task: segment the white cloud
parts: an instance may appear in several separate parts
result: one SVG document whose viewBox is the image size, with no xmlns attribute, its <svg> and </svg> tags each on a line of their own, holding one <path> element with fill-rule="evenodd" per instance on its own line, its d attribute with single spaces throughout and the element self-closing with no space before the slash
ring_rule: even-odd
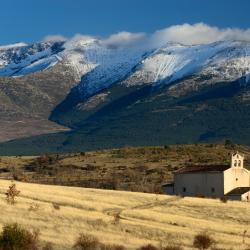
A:
<svg viewBox="0 0 250 250">
<path fill-rule="evenodd" d="M 194 44 L 199 44 L 210 43 L 223 40 L 237 40 L 250 41 L 250 29 L 243 30 L 243 29 L 232 28 L 220 29 L 216 27 L 210 26 L 203 23 L 198 23 L 193 25 L 187 24 L 170 26 L 170 27 L 160 30 L 156 31 L 151 37 L 151 42 L 157 45 L 162 45 L 167 42 L 171 41 L 174 42 L 178 42 L 189 45 Z"/>
<path fill-rule="evenodd" d="M 72 39 L 67 40 L 65 44 L 64 45 L 65 48 L 70 49 L 77 49 L 75 48 L 81 49 L 81 47 L 82 45 L 94 40 L 98 40 L 95 37 L 87 35 L 77 34 L 75 35 L 71 38 Z"/>
<path fill-rule="evenodd" d="M 124 31 L 114 34 L 113 34 L 106 39 L 103 39 L 102 42 L 105 45 L 112 48 L 127 47 L 128 47 L 139 44 L 146 36 L 146 34 L 144 33 L 132 33 Z"/>
<path fill-rule="evenodd" d="M 67 39 L 67 38 L 61 35 L 49 35 L 43 38 L 44 43 L 45 42 L 57 42 L 66 41 Z"/>
<path fill-rule="evenodd" d="M 250 29 L 228 28 L 221 29 L 217 27 L 208 25 L 203 23 L 198 23 L 194 24 L 188 24 L 176 25 L 168 27 L 164 29 L 158 30 L 151 34 L 143 33 L 145 32 L 133 33 L 125 31 L 113 34 L 106 38 L 97 38 L 93 36 L 77 34 L 72 38 L 68 39 L 60 35 L 46 36 L 42 41 L 66 41 L 65 47 L 70 47 L 72 44 L 81 46 L 83 44 L 93 40 L 97 40 L 102 44 L 110 48 L 120 48 L 137 46 L 153 48 L 161 46 L 169 42 L 177 42 L 182 43 L 187 45 L 198 44 L 202 44 L 225 40 L 235 40 L 250 41 Z"/>
</svg>

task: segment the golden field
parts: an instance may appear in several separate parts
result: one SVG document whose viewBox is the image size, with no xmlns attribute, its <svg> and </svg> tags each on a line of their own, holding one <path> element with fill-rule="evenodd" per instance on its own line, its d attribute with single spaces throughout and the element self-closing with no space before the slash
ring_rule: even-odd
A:
<svg viewBox="0 0 250 250">
<path fill-rule="evenodd" d="M 0 226 L 9 223 L 17 222 L 29 229 L 39 229 L 41 234 L 41 240 L 45 242 L 51 242 L 55 249 L 70 249 L 79 233 L 88 233 L 94 235 L 102 242 L 123 245 L 130 249 L 135 249 L 147 243 L 166 245 L 173 242 L 182 245 L 186 249 L 191 249 L 194 235 L 207 230 L 218 243 L 217 246 L 226 249 L 246 249 L 250 247 L 250 203 L 231 201 L 224 203 L 217 199 L 185 198 L 155 194 L 150 194 L 131 192 L 91 189 L 23 183 L 15 182 L 21 193 L 15 205 L 8 204 L 5 199 L 5 193 L 11 182 L 6 180 L 0 180 Z M 243 233 L 247 229 L 245 244 L 243 244 Z M 114 214 L 119 214 L 120 219 L 115 220 Z"/>
</svg>

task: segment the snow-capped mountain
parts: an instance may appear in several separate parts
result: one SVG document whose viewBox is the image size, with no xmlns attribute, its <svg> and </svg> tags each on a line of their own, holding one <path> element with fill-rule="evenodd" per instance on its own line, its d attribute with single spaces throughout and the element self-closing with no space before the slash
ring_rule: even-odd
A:
<svg viewBox="0 0 250 250">
<path fill-rule="evenodd" d="M 15 44 L 7 46 L 0 46 L 0 76 L 21 76 L 25 75 L 46 69 L 55 65 L 60 59 L 59 53 L 62 49 L 62 43 L 37 43 L 29 45 L 22 43 L 18 43 L 20 44 Z"/>
<path fill-rule="evenodd" d="M 160 48 L 140 47 L 136 46 L 123 48 L 117 48 L 107 47 L 101 40 L 90 38 L 83 38 L 85 39 L 71 40 L 64 42 L 45 42 L 29 45 L 21 43 L 14 45 L 0 47 L 0 76 L 21 76 L 47 69 L 54 66 L 60 61 L 71 68 L 75 74 L 77 82 L 80 82 L 79 86 L 79 90 L 84 97 L 90 96 L 103 89 L 107 88 L 116 82 L 121 82 L 127 86 L 146 84 L 167 84 L 193 74 L 208 74 L 229 81 L 243 77 L 248 81 L 250 69 L 250 43 L 246 42 L 236 41 L 217 42 L 211 44 L 188 46 L 182 44 L 172 43 L 168 43 L 164 46 Z"/>
<path fill-rule="evenodd" d="M 29 45 L 22 43 L 0 47 L 0 124 L 1 130 L 0 141 L 57 131 L 61 129 L 58 124 L 71 128 L 73 132 L 67 133 L 60 133 L 31 140 L 31 145 L 38 144 L 38 151 L 32 153 L 37 154 L 43 144 L 46 153 L 50 146 L 54 151 L 78 149 L 87 150 L 102 147 L 114 147 L 126 145 L 156 145 L 170 143 L 200 142 L 221 140 L 225 138 L 234 139 L 238 142 L 249 143 L 250 99 L 250 84 L 242 84 L 250 82 L 250 42 L 236 41 L 224 41 L 207 44 L 189 46 L 170 42 L 161 47 L 135 45 L 130 47 L 126 46 L 120 47 L 109 46 L 101 40 L 90 38 L 82 38 L 61 42 L 42 42 Z M 21 142 L 20 153 L 24 149 Z M 234 119 L 235 115 L 241 119 Z"/>
<path fill-rule="evenodd" d="M 143 60 L 138 66 L 134 73 L 129 76 L 123 83 L 127 85 L 138 85 L 146 83 L 167 84 L 193 74 L 203 73 L 218 76 L 222 79 L 230 81 L 248 75 L 250 71 L 250 43 L 235 41 L 237 42 L 220 42 L 204 45 L 188 46 L 170 43 L 163 47 L 154 51 L 151 55 Z"/>
<path fill-rule="evenodd" d="M 65 44 L 64 58 L 67 64 L 74 68 L 78 75 L 79 79 L 81 79 L 79 86 L 79 89 L 83 96 L 89 96 L 101 90 L 110 86 L 114 83 L 122 79 L 133 71 L 131 70 L 138 65 L 148 52 L 149 51 L 144 49 L 138 48 L 118 48 L 116 49 L 107 47 L 98 40 L 93 39 L 93 40 L 82 41 L 78 41 L 77 44 Z"/>
</svg>

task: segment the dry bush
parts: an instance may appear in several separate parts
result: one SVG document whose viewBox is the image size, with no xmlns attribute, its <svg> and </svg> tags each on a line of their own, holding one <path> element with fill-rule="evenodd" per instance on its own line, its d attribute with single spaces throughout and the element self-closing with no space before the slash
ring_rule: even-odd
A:
<svg viewBox="0 0 250 250">
<path fill-rule="evenodd" d="M 242 239 L 242 243 L 245 244 L 245 240 L 247 232 L 247 230 L 244 230 L 243 232 Z"/>
<path fill-rule="evenodd" d="M 159 249 L 155 246 L 151 244 L 146 244 L 148 245 L 144 245 L 137 249 L 140 250 L 157 250 Z"/>
<path fill-rule="evenodd" d="M 52 205 L 55 210 L 60 210 L 60 205 L 57 203 L 53 202 Z"/>
<path fill-rule="evenodd" d="M 100 248 L 100 244 L 99 240 L 95 237 L 91 235 L 82 233 L 79 236 L 76 240 L 75 244 L 74 244 L 73 248 L 79 250 L 96 250 Z"/>
<path fill-rule="evenodd" d="M 5 196 L 6 194 L 6 199 L 8 203 L 14 205 L 15 203 L 15 199 L 18 195 L 19 197 L 20 191 L 16 189 L 16 184 L 11 184 L 13 185 L 10 185 L 8 190 L 6 191 Z"/>
<path fill-rule="evenodd" d="M 16 224 L 9 224 L 4 226 L 3 229 L 2 233 L 0 235 L 0 249 L 3 250 L 38 250 L 39 235 L 38 231 L 31 232 L 23 228 L 19 225 L 15 223 Z"/>
<path fill-rule="evenodd" d="M 43 156 L 39 156 L 36 160 L 39 166 L 40 164 L 40 166 L 43 165 L 48 165 L 50 160 L 49 161 L 49 156 L 45 155 L 41 155 Z"/>
<path fill-rule="evenodd" d="M 13 180 L 17 181 L 21 181 L 25 180 L 24 172 L 19 169 L 18 169 L 14 167 L 12 169 L 12 176 Z"/>
<path fill-rule="evenodd" d="M 119 211 L 117 214 L 116 212 L 113 216 L 113 224 L 117 225 L 118 224 L 119 224 L 121 218 L 120 213 Z"/>
<path fill-rule="evenodd" d="M 97 238 L 91 235 L 82 233 L 79 236 L 76 240 L 75 244 L 74 244 L 73 248 L 79 250 L 126 250 L 126 248 L 125 247 L 121 245 L 109 244 L 104 244 L 100 242 L 99 241 Z"/>
<path fill-rule="evenodd" d="M 224 196 L 220 198 L 220 201 L 223 203 L 227 203 L 228 199 L 227 201 L 227 198 Z"/>
<path fill-rule="evenodd" d="M 194 247 L 199 249 L 202 250 L 208 249 L 210 247 L 216 242 L 214 240 L 208 233 L 204 232 L 202 233 L 198 233 L 200 234 L 195 235 L 194 239 L 193 244 Z"/>
</svg>

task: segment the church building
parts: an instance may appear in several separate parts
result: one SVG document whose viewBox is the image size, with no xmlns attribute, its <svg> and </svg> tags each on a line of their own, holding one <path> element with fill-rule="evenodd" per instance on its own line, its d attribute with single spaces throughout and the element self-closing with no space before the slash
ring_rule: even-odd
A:
<svg viewBox="0 0 250 250">
<path fill-rule="evenodd" d="M 194 166 L 185 167 L 178 170 L 174 172 L 174 182 L 163 185 L 163 189 L 167 194 L 172 195 L 190 196 L 199 197 L 209 197 L 218 198 L 227 197 L 228 199 L 237 200 L 250 201 L 250 171 L 244 168 L 244 156 L 238 153 L 232 154 L 231 159 L 230 165 L 216 165 Z"/>
</svg>

